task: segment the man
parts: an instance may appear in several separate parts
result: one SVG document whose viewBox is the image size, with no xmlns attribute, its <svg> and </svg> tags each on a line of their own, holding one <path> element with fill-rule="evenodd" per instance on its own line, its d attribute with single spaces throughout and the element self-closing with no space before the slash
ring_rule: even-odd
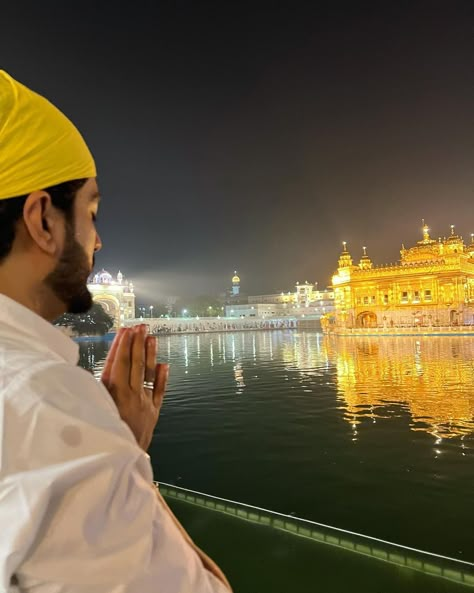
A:
<svg viewBox="0 0 474 593">
<path fill-rule="evenodd" d="M 31 591 L 38 593 L 211 593 L 227 593 L 230 588 L 220 569 L 197 549 L 153 485 L 148 450 L 167 383 L 168 365 L 156 364 L 156 342 L 142 327 L 120 331 L 107 358 L 101 384 L 77 365 L 78 347 L 49 323 L 63 313 L 88 311 L 92 303 L 86 284 L 93 267 L 94 254 L 102 246 L 95 227 L 99 198 L 94 162 L 85 142 L 70 121 L 49 102 L 0 71 L 0 530 L 0 592 Z"/>
</svg>

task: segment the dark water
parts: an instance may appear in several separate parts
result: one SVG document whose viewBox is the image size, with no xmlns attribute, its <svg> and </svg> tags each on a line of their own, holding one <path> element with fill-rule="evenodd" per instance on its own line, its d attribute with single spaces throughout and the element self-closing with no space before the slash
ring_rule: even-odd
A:
<svg viewBox="0 0 474 593">
<path fill-rule="evenodd" d="M 474 361 L 474 338 L 462 337 L 390 338 L 327 338 L 315 332 L 280 331 L 159 337 L 160 359 L 172 363 L 169 388 L 150 453 L 158 480 L 325 523 L 474 562 Z M 99 370 L 109 345 L 105 342 L 81 343 L 81 365 Z"/>
</svg>

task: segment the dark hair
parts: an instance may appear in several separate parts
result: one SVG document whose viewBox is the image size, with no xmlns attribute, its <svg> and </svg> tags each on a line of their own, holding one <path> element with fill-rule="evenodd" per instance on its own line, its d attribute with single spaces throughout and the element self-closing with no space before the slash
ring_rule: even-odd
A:
<svg viewBox="0 0 474 593">
<path fill-rule="evenodd" d="M 17 224 L 23 213 L 24 206 L 29 194 L 0 200 L 0 264 L 7 257 L 12 248 L 15 237 Z M 77 192 L 85 183 L 88 179 L 79 179 L 61 183 L 57 185 L 43 189 L 50 194 L 53 206 L 64 212 L 67 222 L 73 222 L 73 210 L 74 200 Z"/>
</svg>

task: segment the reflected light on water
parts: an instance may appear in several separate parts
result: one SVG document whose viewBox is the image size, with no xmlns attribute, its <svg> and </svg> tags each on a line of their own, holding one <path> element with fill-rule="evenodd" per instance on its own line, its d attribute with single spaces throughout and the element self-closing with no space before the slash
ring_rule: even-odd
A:
<svg viewBox="0 0 474 593">
<path fill-rule="evenodd" d="M 442 439 L 469 434 L 474 431 L 474 395 L 473 391 L 474 371 L 472 356 L 474 341 L 470 338 L 455 337 L 427 338 L 419 340 L 409 338 L 380 338 L 376 339 L 350 338 L 325 339 L 325 346 L 329 358 L 336 365 L 338 393 L 345 419 L 353 425 L 357 425 L 365 418 L 386 418 L 407 410 L 411 417 L 410 427 L 414 431 L 425 431 L 436 437 L 436 444 L 440 444 Z"/>
<path fill-rule="evenodd" d="M 295 389 L 295 377 L 300 386 L 301 393 L 316 396 L 322 385 L 335 389 L 337 405 L 351 427 L 353 441 L 360 437 L 358 426 L 365 422 L 364 431 L 377 424 L 377 420 L 398 418 L 409 415 L 410 430 L 427 432 L 435 437 L 434 447 L 442 446 L 442 439 L 469 435 L 474 432 L 474 364 L 471 353 L 474 349 L 474 339 L 459 337 L 430 337 L 422 338 L 400 337 L 358 338 L 328 337 L 312 332 L 287 332 L 252 332 L 210 335 L 203 337 L 197 335 L 168 337 L 160 339 L 161 353 L 167 352 L 168 360 L 181 360 L 186 373 L 199 362 L 210 367 L 227 365 L 229 352 L 232 356 L 227 372 L 231 371 L 239 394 L 245 389 L 244 372 L 252 367 L 279 369 L 283 365 L 280 381 L 293 381 L 291 389 Z M 96 376 L 100 376 L 104 361 L 96 358 L 96 344 L 83 344 L 81 350 L 81 366 L 94 369 Z M 167 339 L 164 349 L 162 339 Z M 249 375 L 258 379 L 254 372 Z"/>
<path fill-rule="evenodd" d="M 243 371 L 241 363 L 237 363 L 234 367 L 234 375 L 237 387 L 237 389 L 236 393 L 238 394 L 243 393 L 243 389 L 246 385 L 245 386 Z"/>
</svg>

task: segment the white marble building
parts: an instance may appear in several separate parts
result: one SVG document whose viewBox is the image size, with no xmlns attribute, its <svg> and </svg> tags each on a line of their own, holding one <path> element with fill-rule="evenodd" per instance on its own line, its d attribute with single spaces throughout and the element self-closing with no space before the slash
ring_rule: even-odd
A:
<svg viewBox="0 0 474 593">
<path fill-rule="evenodd" d="M 92 295 L 94 301 L 100 304 L 104 309 L 114 320 L 113 330 L 123 326 L 127 320 L 135 319 L 135 297 L 133 283 L 126 280 L 119 270 L 115 280 L 109 272 L 102 270 L 89 279 L 88 288 Z"/>
</svg>

